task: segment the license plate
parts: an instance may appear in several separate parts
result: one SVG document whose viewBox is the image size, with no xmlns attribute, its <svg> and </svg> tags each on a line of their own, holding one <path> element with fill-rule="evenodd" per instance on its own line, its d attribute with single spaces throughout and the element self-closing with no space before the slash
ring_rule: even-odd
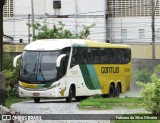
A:
<svg viewBox="0 0 160 123">
<path fill-rule="evenodd" d="M 41 93 L 33 93 L 33 96 L 37 96 L 36 97 L 41 95 L 39 94 Z"/>
</svg>

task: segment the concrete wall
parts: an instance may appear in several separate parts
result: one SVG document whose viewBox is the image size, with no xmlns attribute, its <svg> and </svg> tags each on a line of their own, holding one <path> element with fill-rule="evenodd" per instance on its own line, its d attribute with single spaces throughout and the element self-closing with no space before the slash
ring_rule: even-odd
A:
<svg viewBox="0 0 160 123">
<path fill-rule="evenodd" d="M 132 58 L 145 59 L 152 59 L 152 45 L 150 44 L 130 44 L 130 45 L 132 49 Z M 156 59 L 160 59 L 160 44 L 156 44 L 156 54 L 155 52 L 156 56 Z"/>
<path fill-rule="evenodd" d="M 126 43 L 124 42 L 135 43 L 151 43 L 152 39 L 152 29 L 151 27 L 152 21 L 150 16 L 146 17 L 121 17 L 111 18 L 111 16 L 108 20 L 108 24 L 107 28 L 110 29 L 110 37 L 111 41 L 115 43 L 115 42 L 122 43 L 120 42 Z M 159 16 L 157 17 L 156 15 L 155 20 L 155 38 L 156 42 L 160 42 L 160 25 L 159 21 L 160 17 Z M 121 30 L 123 29 L 126 29 L 127 31 L 127 35 L 126 39 L 121 39 L 123 38 Z M 142 37 L 140 37 L 140 34 L 139 29 L 144 29 L 144 36 Z"/>
<path fill-rule="evenodd" d="M 136 70 L 141 70 L 146 68 L 149 70 L 147 71 L 153 72 L 155 69 L 160 63 L 160 59 L 154 59 L 156 60 L 148 59 L 133 59 L 132 62 L 132 69 L 133 75 Z"/>
</svg>

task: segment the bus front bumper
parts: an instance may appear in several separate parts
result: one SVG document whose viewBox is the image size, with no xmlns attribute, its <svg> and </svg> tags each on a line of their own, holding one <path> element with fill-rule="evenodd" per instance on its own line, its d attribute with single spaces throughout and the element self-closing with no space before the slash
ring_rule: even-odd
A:
<svg viewBox="0 0 160 123">
<path fill-rule="evenodd" d="M 23 88 L 19 87 L 19 96 L 22 97 L 39 97 L 39 98 L 43 97 L 47 98 L 45 97 L 55 98 L 59 97 L 59 92 L 58 94 L 59 90 L 58 92 L 58 87 L 54 88 L 54 89 L 40 90 L 27 90 Z"/>
</svg>

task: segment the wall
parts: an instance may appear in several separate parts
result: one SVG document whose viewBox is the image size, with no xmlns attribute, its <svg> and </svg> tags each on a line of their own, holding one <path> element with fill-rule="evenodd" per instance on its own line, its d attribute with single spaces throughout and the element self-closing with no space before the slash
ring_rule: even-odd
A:
<svg viewBox="0 0 160 123">
<path fill-rule="evenodd" d="M 150 44 L 128 44 L 131 46 L 132 52 L 132 58 L 145 59 L 152 59 L 152 45 Z M 156 59 L 160 59 L 160 44 L 156 44 Z"/>
<path fill-rule="evenodd" d="M 130 43 L 151 43 L 152 38 L 152 31 L 151 24 L 152 24 L 151 20 L 151 16 L 147 16 L 149 17 L 118 17 L 114 18 L 110 17 L 108 20 L 108 27 L 106 28 L 110 29 L 110 39 L 113 41 L 111 42 L 117 43 L 115 42 L 122 43 L 120 42 L 127 43 L 125 42 Z M 156 42 L 160 42 L 160 32 L 158 30 L 160 29 L 160 25 L 159 21 L 160 17 L 155 17 L 155 38 Z M 127 29 L 127 37 L 126 39 L 122 39 L 121 29 Z M 140 38 L 139 35 L 139 29 L 144 29 L 144 34 L 143 38 Z"/>
<path fill-rule="evenodd" d="M 131 46 L 132 52 L 132 58 L 135 59 L 152 59 L 152 45 L 150 44 L 138 44 L 140 45 L 134 44 L 128 44 Z M 18 45 L 14 44 L 9 45 L 11 44 L 4 44 L 3 48 L 4 52 L 22 52 L 22 51 L 25 46 L 25 44 L 16 44 Z M 156 59 L 160 59 L 160 44 L 156 44 Z"/>
<path fill-rule="evenodd" d="M 133 59 L 132 61 L 132 65 L 133 75 L 136 70 L 141 70 L 146 68 L 151 72 L 153 72 L 155 69 L 160 63 L 160 59 L 154 59 L 156 60 L 148 59 Z"/>
<path fill-rule="evenodd" d="M 106 6 L 106 1 L 104 0 L 77 0 L 77 3 L 76 0 L 61 0 L 61 9 L 53 9 L 53 0 L 33 0 L 34 2 L 34 7 L 35 21 L 36 21 L 42 24 L 48 24 L 48 26 L 52 28 L 54 24 L 58 24 L 58 21 L 62 21 L 65 25 L 65 27 L 73 32 L 79 32 L 83 26 L 84 25 L 90 25 L 94 23 L 96 24 L 96 27 L 91 30 L 90 39 L 102 41 L 106 41 L 106 22 L 105 18 Z M 4 18 L 4 34 L 8 35 L 14 38 L 14 43 L 19 41 L 19 39 L 23 39 L 24 43 L 28 43 L 28 25 L 27 27 L 28 19 L 28 14 L 32 14 L 31 4 L 31 0 L 14 0 L 14 17 L 12 18 Z M 49 18 L 45 15 L 46 13 L 51 16 L 54 15 L 72 15 L 72 17 L 70 18 Z M 31 33 L 29 34 L 32 34 L 32 28 L 30 29 Z M 74 15 L 77 14 L 77 17 Z M 31 23 L 31 18 L 30 21 Z"/>
</svg>

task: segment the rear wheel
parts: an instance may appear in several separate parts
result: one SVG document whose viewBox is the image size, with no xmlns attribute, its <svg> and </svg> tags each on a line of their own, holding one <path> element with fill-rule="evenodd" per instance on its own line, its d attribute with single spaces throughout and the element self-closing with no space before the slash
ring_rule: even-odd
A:
<svg viewBox="0 0 160 123">
<path fill-rule="evenodd" d="M 66 102 L 72 102 L 72 98 L 74 97 L 73 92 L 72 86 L 71 88 L 70 86 L 69 93 L 68 97 L 66 97 Z"/>
<path fill-rule="evenodd" d="M 41 102 L 40 101 L 40 98 L 34 98 L 34 102 L 37 103 Z"/>
<path fill-rule="evenodd" d="M 113 84 L 110 84 L 109 91 L 109 97 L 114 97 L 115 95 L 115 88 Z"/>
<path fill-rule="evenodd" d="M 115 90 L 115 94 L 118 98 L 121 92 L 121 88 L 120 84 L 118 84 Z"/>
</svg>

